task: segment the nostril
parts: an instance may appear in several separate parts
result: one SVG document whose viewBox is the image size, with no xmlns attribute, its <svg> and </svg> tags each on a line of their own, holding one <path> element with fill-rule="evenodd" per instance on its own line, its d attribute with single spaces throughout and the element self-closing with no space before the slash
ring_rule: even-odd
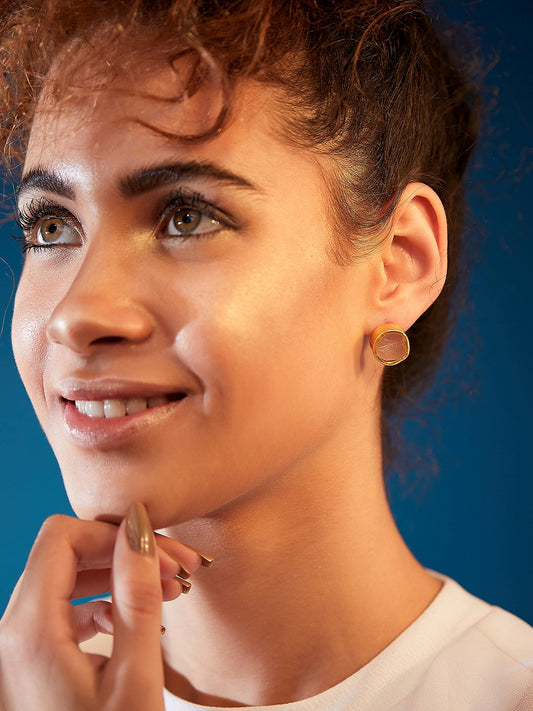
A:
<svg viewBox="0 0 533 711">
<path fill-rule="evenodd" d="M 104 345 L 109 344 L 120 343 L 124 341 L 125 339 L 119 336 L 104 336 L 106 337 L 101 337 L 94 339 L 91 343 L 91 345 Z"/>
<path fill-rule="evenodd" d="M 102 348 L 119 345 L 140 343 L 150 338 L 154 328 L 154 322 L 150 313 L 136 302 L 125 305 L 110 305 L 108 298 L 93 296 L 89 299 L 72 287 L 70 291 L 56 307 L 50 318 L 47 331 L 49 340 L 54 343 L 62 344 L 77 352 L 84 352 L 88 349 Z"/>
</svg>

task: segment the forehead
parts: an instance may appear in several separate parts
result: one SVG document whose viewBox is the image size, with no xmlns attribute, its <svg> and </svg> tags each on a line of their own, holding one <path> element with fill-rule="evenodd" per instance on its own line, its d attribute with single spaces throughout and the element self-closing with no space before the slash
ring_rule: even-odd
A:
<svg viewBox="0 0 533 711">
<path fill-rule="evenodd" d="M 288 199 L 302 200 L 305 193 L 324 196 L 327 190 L 324 180 L 324 168 L 310 151 L 289 145 L 275 130 L 281 121 L 273 119 L 276 92 L 270 87 L 255 81 L 242 82 L 235 90 L 233 110 L 227 127 L 214 137 L 196 142 L 183 143 L 175 136 L 204 133 L 214 124 L 220 112 L 222 104 L 219 82 L 208 82 L 191 96 L 183 96 L 184 76 L 168 66 L 146 68 L 109 84 L 104 90 L 82 92 L 66 101 L 45 96 L 38 106 L 29 141 L 24 171 L 25 175 L 41 169 L 59 176 L 63 183 L 72 185 L 76 195 L 106 195 L 111 189 L 116 194 L 127 179 L 149 168 L 177 163 L 196 166 L 187 172 L 188 176 L 228 182 L 224 177 L 218 180 L 216 173 L 241 177 L 242 184 L 258 186 L 263 193 L 282 194 Z M 204 164 L 209 164 L 211 173 L 202 172 Z"/>
<path fill-rule="evenodd" d="M 140 128 L 146 128 L 144 142 L 149 142 L 157 136 L 178 139 L 184 136 L 200 136 L 208 134 L 225 107 L 220 83 L 215 77 L 206 75 L 201 86 L 191 93 L 187 93 L 193 69 L 187 56 L 177 64 L 141 62 L 111 78 L 111 69 L 105 77 L 101 67 L 85 67 L 83 76 L 76 75 L 76 85 L 58 89 L 54 69 L 37 105 L 27 147 L 26 164 L 34 164 L 40 160 L 37 156 L 48 153 L 58 156 L 64 152 L 72 156 L 90 146 L 94 157 L 100 152 L 108 153 L 121 134 L 125 141 L 141 134 Z"/>
</svg>

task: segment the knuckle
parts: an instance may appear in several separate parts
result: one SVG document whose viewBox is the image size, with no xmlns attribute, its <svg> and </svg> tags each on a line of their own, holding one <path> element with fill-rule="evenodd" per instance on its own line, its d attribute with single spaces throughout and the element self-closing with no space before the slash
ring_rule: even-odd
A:
<svg viewBox="0 0 533 711">
<path fill-rule="evenodd" d="M 138 614 L 148 614 L 159 613 L 162 601 L 162 595 L 160 585 L 157 586 L 146 581 L 133 580 L 135 581 L 125 581 L 121 591 L 121 602 L 131 613 Z"/>
<path fill-rule="evenodd" d="M 44 520 L 38 535 L 39 537 L 44 536 L 52 535 L 56 535 L 64 530 L 69 517 L 65 515 L 61 514 L 53 514 Z"/>
<path fill-rule="evenodd" d="M 68 516 L 60 514 L 54 514 L 45 519 L 41 526 L 41 527 L 35 540 L 34 548 L 39 547 L 46 541 L 50 539 L 56 538 L 56 539 L 63 535 L 67 529 L 69 521 L 73 521 Z"/>
</svg>

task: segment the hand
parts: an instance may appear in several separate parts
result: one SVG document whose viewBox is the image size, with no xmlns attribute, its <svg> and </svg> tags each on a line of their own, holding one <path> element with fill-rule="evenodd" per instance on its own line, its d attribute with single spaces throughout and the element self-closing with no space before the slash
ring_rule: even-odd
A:
<svg viewBox="0 0 533 711">
<path fill-rule="evenodd" d="M 0 711 L 59 711 L 163 711 L 163 668 L 160 638 L 161 601 L 174 598 L 182 592 L 182 584 L 174 577 L 183 572 L 180 562 L 193 572 L 203 563 L 199 553 L 175 541 L 153 534 L 146 510 L 141 503 L 131 506 L 120 527 L 104 522 L 80 520 L 64 516 L 53 516 L 45 522 L 30 554 L 27 565 L 0 623 Z M 79 642 L 94 635 L 97 631 L 114 632 L 114 645 L 111 659 L 84 653 L 78 647 Z M 113 602 L 98 601 L 75 607 L 70 604 L 72 599 L 105 593 L 112 582 Z"/>
</svg>

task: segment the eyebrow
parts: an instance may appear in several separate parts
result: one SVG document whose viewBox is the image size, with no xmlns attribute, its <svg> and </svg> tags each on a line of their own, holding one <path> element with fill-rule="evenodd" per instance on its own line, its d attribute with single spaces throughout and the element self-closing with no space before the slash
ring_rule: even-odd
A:
<svg viewBox="0 0 533 711">
<path fill-rule="evenodd" d="M 236 187 L 257 191 L 257 186 L 245 178 L 212 163 L 200 161 L 190 161 L 188 162 L 178 162 L 145 168 L 125 177 L 119 181 L 119 189 L 122 196 L 126 198 L 131 198 L 158 188 L 188 179 L 199 178 L 206 178 L 215 182 L 229 184 Z"/>
<path fill-rule="evenodd" d="M 52 171 L 49 171 L 41 167 L 36 167 L 23 176 L 18 185 L 16 191 L 16 197 L 17 201 L 24 192 L 36 189 L 54 193 L 60 196 L 70 199 L 74 199 L 75 195 L 75 191 L 71 183 L 60 175 Z"/>
<path fill-rule="evenodd" d="M 255 184 L 243 177 L 210 162 L 196 161 L 176 162 L 146 167 L 119 179 L 118 184 L 118 189 L 121 196 L 128 199 L 133 198 L 150 191 L 188 179 L 199 178 L 206 178 L 215 182 L 229 184 L 235 187 L 258 191 L 260 190 Z M 50 192 L 69 199 L 75 199 L 76 192 L 73 184 L 58 173 L 39 166 L 31 170 L 23 176 L 16 190 L 17 200 L 24 193 L 35 189 Z"/>
</svg>

